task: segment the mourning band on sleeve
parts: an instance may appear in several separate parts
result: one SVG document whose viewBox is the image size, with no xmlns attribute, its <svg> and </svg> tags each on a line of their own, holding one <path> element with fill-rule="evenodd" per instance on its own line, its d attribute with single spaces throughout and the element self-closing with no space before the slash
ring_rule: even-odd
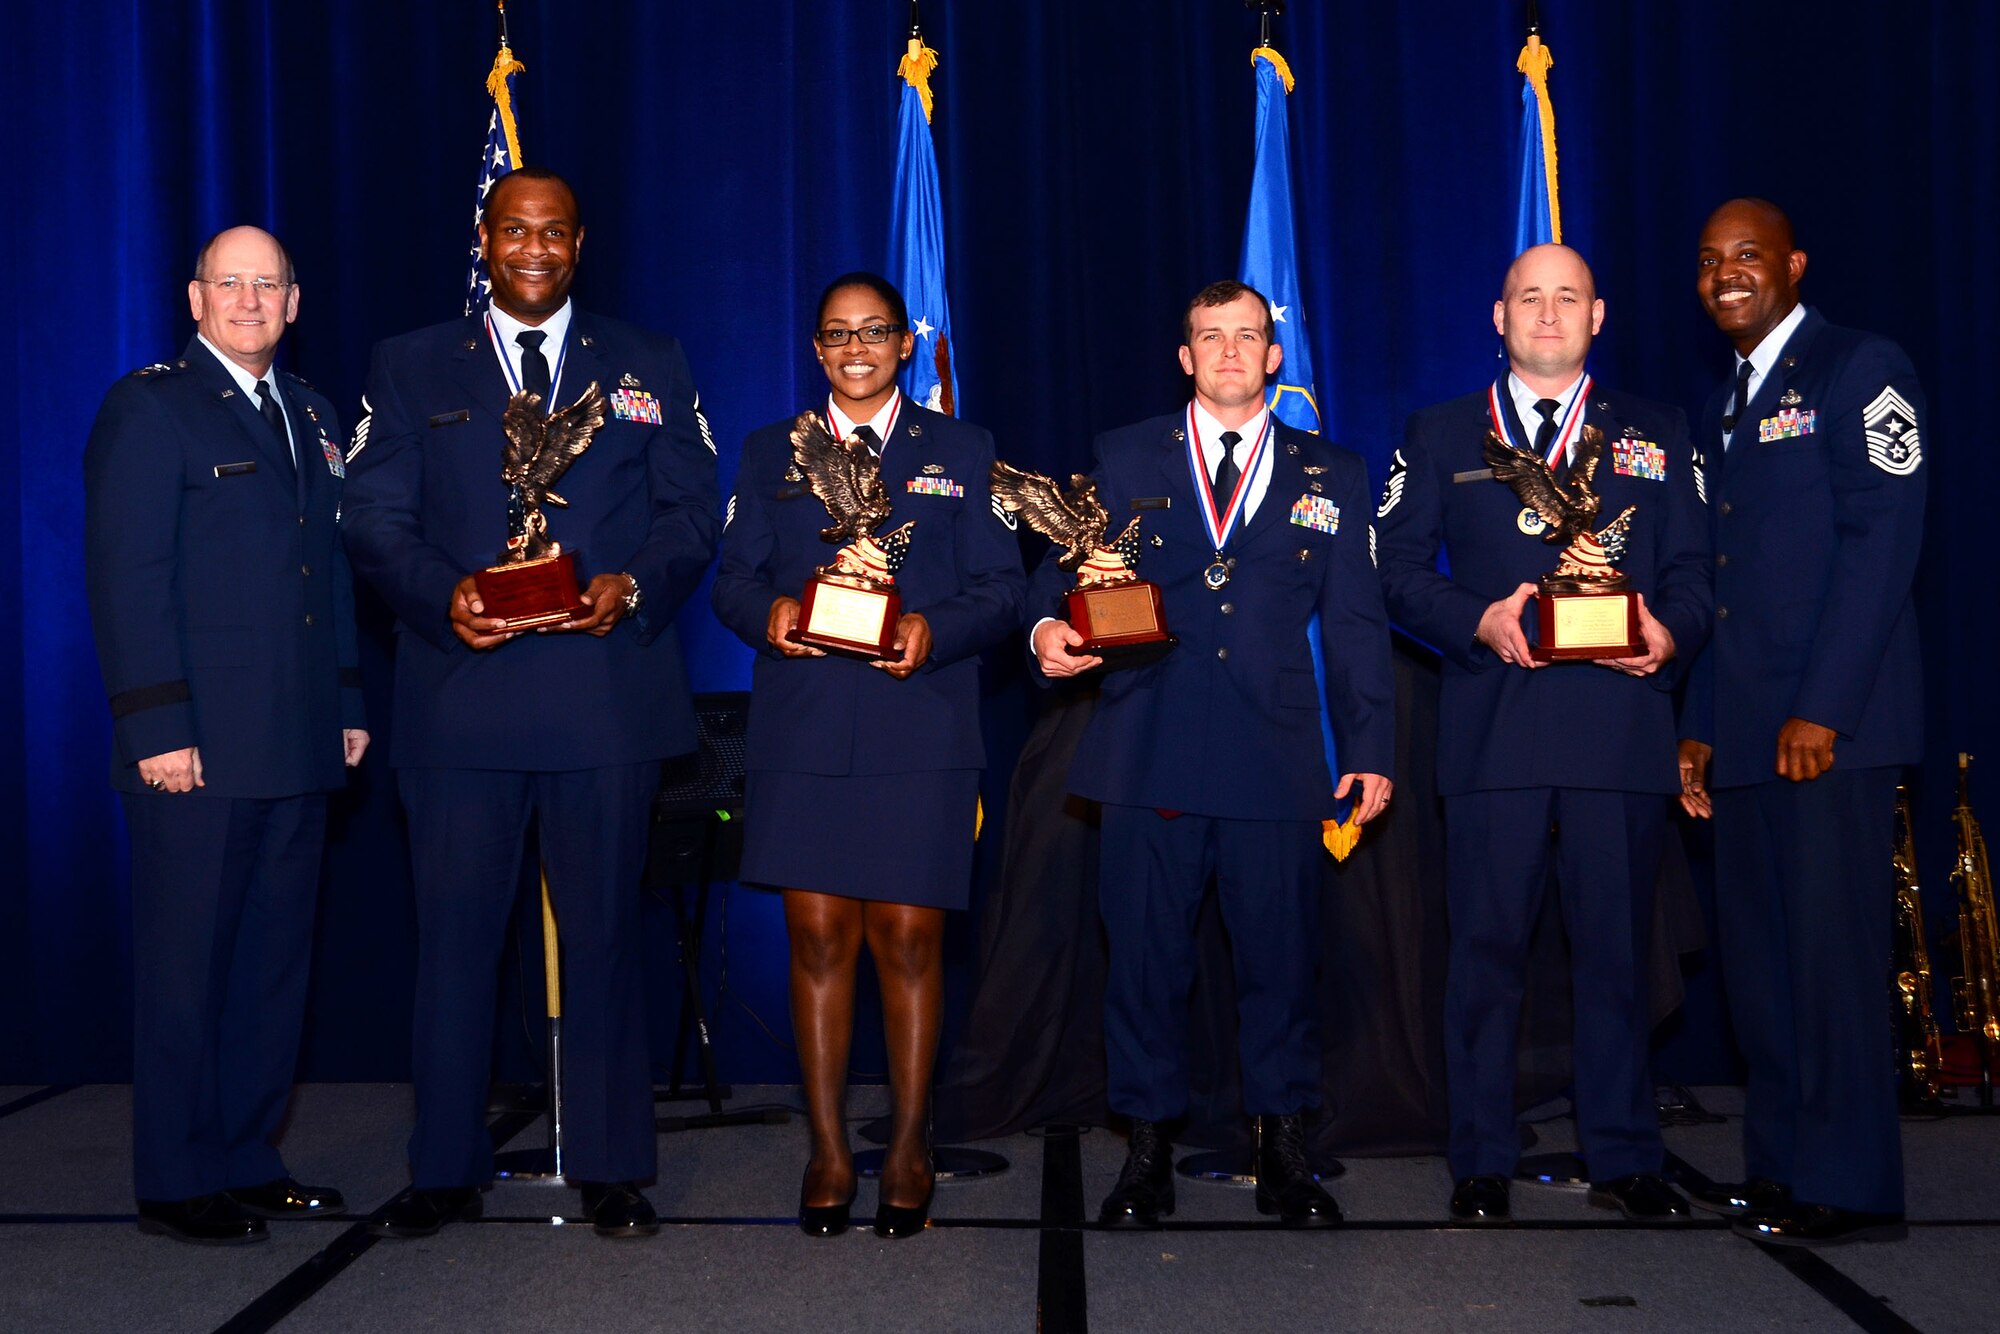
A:
<svg viewBox="0 0 2000 1334">
<path fill-rule="evenodd" d="M 109 703 L 113 719 L 120 719 L 148 709 L 189 702 L 191 698 L 190 686 L 184 678 L 123 691 L 111 697 Z"/>
</svg>

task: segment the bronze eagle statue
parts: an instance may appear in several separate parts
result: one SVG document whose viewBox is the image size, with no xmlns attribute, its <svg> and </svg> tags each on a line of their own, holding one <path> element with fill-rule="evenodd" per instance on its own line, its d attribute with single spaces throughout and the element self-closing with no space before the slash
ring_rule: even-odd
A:
<svg viewBox="0 0 2000 1334">
<path fill-rule="evenodd" d="M 1601 499 L 1591 486 L 1604 448 L 1601 429 L 1585 425 L 1579 434 L 1568 485 L 1556 478 L 1552 466 L 1538 453 L 1513 447 L 1496 431 L 1488 430 L 1482 454 L 1497 479 L 1507 483 L 1522 502 L 1545 522 L 1544 542 L 1565 544 L 1564 559 L 1549 577 L 1550 587 L 1569 582 L 1600 588 L 1624 579 L 1612 566 L 1625 553 L 1634 507 L 1629 506 L 1610 524 L 1593 534 L 1590 527 L 1600 513 Z"/>
<path fill-rule="evenodd" d="M 523 391 L 512 396 L 501 418 L 505 437 L 502 478 L 512 489 L 509 510 L 509 539 L 503 559 L 513 563 L 559 554 L 560 546 L 548 540 L 542 504 L 567 507 L 568 501 L 552 489 L 589 444 L 606 419 L 607 401 L 598 383 L 593 380 L 573 404 L 544 415 L 541 395 Z"/>
<path fill-rule="evenodd" d="M 835 522 L 820 532 L 823 540 L 830 543 L 868 538 L 891 513 L 891 498 L 881 479 L 879 462 L 857 436 L 844 441 L 836 438 L 818 411 L 809 411 L 798 416 L 791 433 L 794 462 Z"/>
<path fill-rule="evenodd" d="M 1071 489 L 1065 492 L 1053 478 L 1013 467 L 996 459 L 990 473 L 991 490 L 998 504 L 1008 512 L 1020 514 L 1031 528 L 1065 549 L 1058 562 L 1063 570 L 1073 572 L 1104 542 L 1110 513 L 1097 496 L 1096 480 L 1084 474 L 1071 474 Z M 1123 536 L 1133 536 L 1132 553 L 1136 565 L 1136 517 Z"/>
</svg>

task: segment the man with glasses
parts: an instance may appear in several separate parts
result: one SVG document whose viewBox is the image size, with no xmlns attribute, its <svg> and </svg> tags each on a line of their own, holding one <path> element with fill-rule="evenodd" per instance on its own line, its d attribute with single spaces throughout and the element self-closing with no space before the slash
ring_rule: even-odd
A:
<svg viewBox="0 0 2000 1334">
<path fill-rule="evenodd" d="M 580 310 L 568 298 L 584 234 L 572 189 L 548 169 L 520 168 L 492 188 L 478 229 L 493 284 L 491 310 L 388 340 L 375 349 L 353 447 L 348 539 L 357 570 L 378 587 L 398 618 L 393 761 L 409 823 L 419 941 L 413 1056 L 418 1115 L 409 1150 L 414 1186 L 375 1228 L 386 1237 L 424 1236 L 473 1213 L 494 1169 L 485 1121 L 496 977 L 532 820 L 563 951 L 566 1176 L 582 1184 L 584 1208 L 602 1236 L 656 1233 L 656 1213 L 639 1188 L 655 1174 L 655 1126 L 641 984 L 640 881 L 661 760 L 695 748 L 694 718 L 673 618 L 705 569 L 718 539 L 716 457 L 677 341 Z M 486 613 L 473 573 L 497 562 L 509 536 L 502 414 L 515 392 L 540 394 L 542 409 L 574 402 L 595 382 L 609 400 L 603 425 L 563 477 L 550 527 L 589 577 L 576 618 L 525 633 Z"/>
<path fill-rule="evenodd" d="M 1194 394 L 1182 411 L 1108 433 L 1097 440 L 1095 478 L 1115 531 L 1139 517 L 1145 578 L 1158 583 L 1178 646 L 1159 663 L 1109 675 L 1069 776 L 1071 792 L 1101 802 L 1100 905 L 1109 943 L 1105 1028 L 1109 1105 L 1131 1121 L 1127 1160 L 1099 1216 L 1111 1228 L 1156 1228 L 1174 1206 L 1170 1125 L 1187 1109 L 1186 1011 L 1195 973 L 1193 926 L 1211 876 L 1234 952 L 1244 1108 L 1259 1121 L 1256 1207 L 1290 1227 L 1330 1227 L 1342 1217 L 1307 1163 L 1303 1117 L 1321 1101 L 1315 974 L 1321 952 L 1322 822 L 1347 798 L 1365 823 L 1390 800 L 1395 716 L 1387 624 L 1372 558 L 1367 470 L 1357 455 L 1275 420 L 1264 387 L 1283 359 L 1268 302 L 1255 290 L 1232 280 L 1207 286 L 1186 307 L 1179 358 Z M 1037 574 L 1028 605 L 1051 612 L 1032 629 L 1034 659 L 1047 677 L 1068 677 L 1101 665 L 1072 625 L 1053 616 L 1067 584 L 1053 549 Z M 1321 735 L 1321 704 L 1328 707 L 1341 773 L 1329 773 Z M 1324 651 L 1316 655 L 1308 631 L 1317 622 Z"/>
<path fill-rule="evenodd" d="M 178 360 L 134 371 L 108 393 L 85 450 L 86 574 L 91 614 L 113 721 L 112 777 L 131 835 L 134 977 L 134 1170 L 140 1230 L 207 1245 L 262 1241 L 266 1219 L 338 1213 L 339 1192 L 293 1181 L 275 1147 L 294 1075 L 303 1018 L 328 798 L 366 749 L 349 572 L 337 532 L 344 473 L 334 408 L 299 377 L 274 369 L 275 348 L 300 306 L 291 260 L 273 236 L 253 227 L 232 227 L 204 245 L 187 292 L 197 331 Z"/>
</svg>

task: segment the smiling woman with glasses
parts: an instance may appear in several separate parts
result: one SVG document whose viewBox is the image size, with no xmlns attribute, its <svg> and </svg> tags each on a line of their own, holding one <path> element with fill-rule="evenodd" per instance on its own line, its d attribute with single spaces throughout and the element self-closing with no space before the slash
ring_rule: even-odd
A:
<svg viewBox="0 0 2000 1334">
<path fill-rule="evenodd" d="M 893 508 L 882 529 L 915 521 L 908 552 L 895 577 L 906 611 L 896 626 L 895 659 L 871 662 L 826 654 L 795 642 L 802 586 L 835 552 L 820 536 L 829 515 L 794 465 L 791 438 L 796 413 L 752 434 L 745 444 L 712 599 L 721 621 L 757 651 L 746 750 L 748 777 L 742 881 L 781 890 L 790 940 L 792 1009 L 811 1136 L 811 1153 L 800 1191 L 800 1225 L 811 1236 L 845 1232 L 857 1179 L 843 1117 L 860 946 L 867 941 L 881 983 L 893 1112 L 874 1228 L 883 1237 L 905 1237 L 923 1229 L 935 1177 L 929 1153 L 929 1092 L 941 1021 L 944 912 L 967 906 L 983 748 L 979 719 L 979 655 L 1018 627 L 1026 584 L 1014 535 L 991 502 L 988 483 L 995 450 L 988 432 L 903 400 L 896 374 L 916 348 L 902 296 L 881 277 L 857 272 L 836 279 L 821 296 L 811 343 L 831 389 L 817 411 L 838 439 L 861 439 L 876 456 Z"/>
</svg>

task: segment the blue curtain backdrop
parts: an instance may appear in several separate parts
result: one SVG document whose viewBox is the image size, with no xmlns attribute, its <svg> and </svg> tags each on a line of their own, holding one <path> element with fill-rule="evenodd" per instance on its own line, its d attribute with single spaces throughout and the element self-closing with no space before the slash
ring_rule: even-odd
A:
<svg viewBox="0 0 2000 1334">
<path fill-rule="evenodd" d="M 191 332 L 182 291 L 199 240 L 231 222 L 269 225 L 296 255 L 303 307 L 284 356 L 353 416 L 373 340 L 455 314 L 494 29 L 492 3 L 77 0 L 17 7 L 1 92 L 13 151 L 12 356 L 0 360 L 0 391 L 15 426 L 0 452 L 0 490 L 18 533 L 0 592 L 0 834 L 14 871 L 0 883 L 0 1081 L 124 1078 L 129 1054 L 128 916 L 121 823 L 104 778 L 109 726 L 81 595 L 80 449 L 104 387 L 128 369 L 175 355 Z M 1545 0 L 1566 237 L 1592 260 L 1610 313 L 1593 367 L 1602 381 L 1694 408 L 1727 363 L 1691 292 L 1693 239 L 1708 208 L 1733 193 L 1767 194 L 1790 208 L 1811 258 L 1807 295 L 1833 319 L 1893 335 L 1913 354 L 1931 397 L 1932 512 L 1918 592 L 1925 618 L 1931 752 L 1920 793 L 1933 921 L 1944 917 L 1949 753 L 1966 748 L 1992 757 L 1986 812 L 2000 823 L 2000 744 L 1991 697 L 1995 563 L 1982 420 L 2000 344 L 2000 107 L 1986 82 L 2000 11 L 1968 0 L 1924 6 L 1724 0 L 1629 6 Z M 1048 472 L 1082 466 L 1095 431 L 1170 407 L 1185 393 L 1173 356 L 1185 296 L 1234 268 L 1252 163 L 1254 17 L 1237 0 L 930 1 L 924 35 L 942 54 L 936 121 L 961 386 L 1009 459 Z M 832 273 L 884 264 L 906 4 L 755 0 L 725 6 L 513 0 L 524 156 L 573 177 L 587 223 L 578 299 L 684 339 L 732 481 L 738 440 L 822 391 L 805 342 L 816 291 Z M 1488 313 L 1512 238 L 1522 7 L 1510 0 L 1413 6 L 1297 0 L 1274 34 L 1300 80 L 1290 101 L 1304 291 L 1321 379 L 1340 385 L 1328 431 L 1367 455 L 1379 478 L 1408 411 L 1482 384 L 1497 368 Z M 413 935 L 399 819 L 386 766 L 386 652 L 377 638 L 367 662 L 378 744 L 334 826 L 305 1062 L 311 1078 L 394 1078 L 404 1073 Z M 782 932 L 769 899 L 731 894 L 731 988 L 784 1034 Z M 682 619 L 698 689 L 738 688 L 748 655 L 707 616 L 705 593 Z M 784 1052 L 733 1006 L 718 1025 L 737 1078 L 784 1075 Z M 1697 1004 L 1683 1062 L 1710 1071 L 1720 1029 Z"/>
</svg>

